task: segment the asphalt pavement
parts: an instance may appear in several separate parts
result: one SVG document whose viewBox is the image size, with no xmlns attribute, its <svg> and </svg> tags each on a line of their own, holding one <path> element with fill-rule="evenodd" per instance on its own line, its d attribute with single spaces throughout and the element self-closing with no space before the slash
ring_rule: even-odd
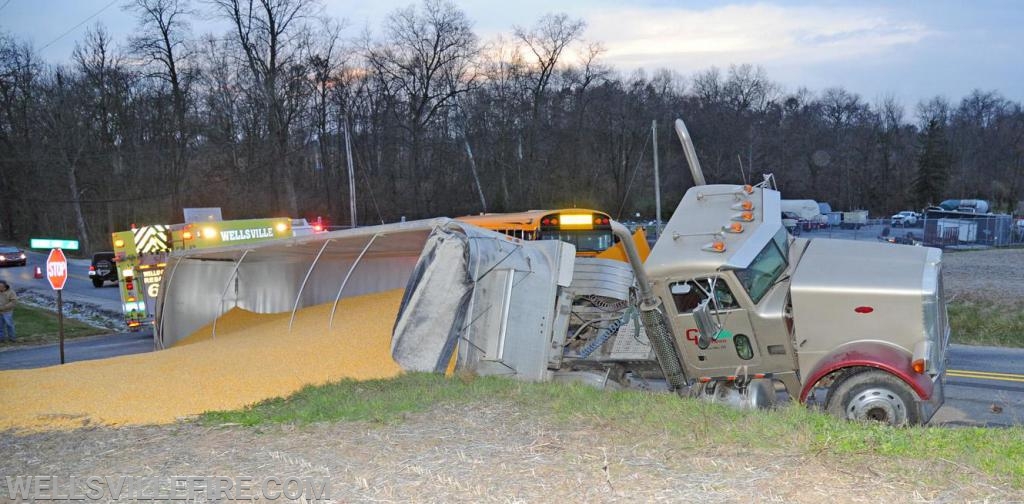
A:
<svg viewBox="0 0 1024 504">
<path fill-rule="evenodd" d="M 948 362 L 945 386 L 946 404 L 935 413 L 932 423 L 952 425 L 978 425 L 999 426 L 1024 424 L 1024 349 L 1014 348 L 971 346 L 953 344 L 948 351 Z"/>
<path fill-rule="evenodd" d="M 138 331 L 65 340 L 65 363 L 108 358 L 117 356 L 148 352 L 154 349 L 153 337 L 151 332 Z M 0 370 L 26 369 L 60 365 L 60 353 L 58 344 L 49 344 L 27 347 L 6 349 L 0 352 Z"/>
<path fill-rule="evenodd" d="M 68 258 L 69 278 L 65 285 L 62 297 L 66 300 L 89 304 L 101 309 L 117 313 L 121 312 L 120 294 L 116 284 L 111 282 L 100 288 L 95 288 L 88 276 L 89 267 L 91 263 L 91 259 L 76 259 Z M 6 280 L 15 290 L 28 289 L 39 295 L 50 298 L 55 302 L 56 296 L 45 277 L 45 264 L 49 251 L 41 252 L 26 250 L 27 260 L 27 266 L 4 267 L 0 268 L 0 279 Z M 41 279 L 34 278 L 34 271 L 36 267 L 40 267 L 44 275 Z"/>
</svg>

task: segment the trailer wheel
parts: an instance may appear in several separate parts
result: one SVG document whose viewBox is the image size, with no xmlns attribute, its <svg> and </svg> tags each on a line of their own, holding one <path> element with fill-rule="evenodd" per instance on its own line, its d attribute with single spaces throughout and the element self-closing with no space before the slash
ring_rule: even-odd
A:
<svg viewBox="0 0 1024 504">
<path fill-rule="evenodd" d="M 865 421 L 875 421 L 893 426 L 914 425 L 921 423 L 914 393 L 907 384 L 895 376 L 881 370 L 866 370 L 852 372 L 840 378 L 829 390 L 826 400 L 826 412 L 841 419 Z"/>
</svg>

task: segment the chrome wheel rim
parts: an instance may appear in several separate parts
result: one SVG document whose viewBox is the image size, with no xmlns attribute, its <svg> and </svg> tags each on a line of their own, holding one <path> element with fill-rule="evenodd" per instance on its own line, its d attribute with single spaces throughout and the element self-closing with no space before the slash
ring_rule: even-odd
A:
<svg viewBox="0 0 1024 504">
<path fill-rule="evenodd" d="M 858 393 L 851 401 L 846 410 L 848 419 L 875 421 L 891 425 L 901 425 L 906 423 L 907 417 L 906 405 L 900 396 L 891 390 L 884 388 L 869 388 Z"/>
</svg>

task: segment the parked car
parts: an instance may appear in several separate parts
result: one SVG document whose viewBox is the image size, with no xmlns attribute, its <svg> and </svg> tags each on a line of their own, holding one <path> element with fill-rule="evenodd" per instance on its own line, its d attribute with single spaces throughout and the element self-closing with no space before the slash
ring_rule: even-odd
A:
<svg viewBox="0 0 1024 504">
<path fill-rule="evenodd" d="M 27 263 L 27 257 L 23 250 L 16 247 L 6 246 L 2 246 L 0 249 L 0 266 L 25 266 Z"/>
<path fill-rule="evenodd" d="M 901 211 L 891 217 L 891 225 L 895 227 L 898 226 L 916 226 L 922 218 L 922 214 L 912 211 Z"/>
<path fill-rule="evenodd" d="M 91 263 L 88 274 L 95 288 L 99 288 L 103 286 L 106 281 L 118 282 L 118 279 L 114 252 L 99 252 L 94 254 Z"/>
</svg>

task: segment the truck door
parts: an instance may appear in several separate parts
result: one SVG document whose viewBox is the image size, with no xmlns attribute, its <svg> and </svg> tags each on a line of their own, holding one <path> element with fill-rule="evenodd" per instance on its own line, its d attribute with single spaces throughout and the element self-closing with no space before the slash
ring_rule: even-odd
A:
<svg viewBox="0 0 1024 504">
<path fill-rule="evenodd" d="M 761 364 L 748 311 L 740 305 L 738 298 L 733 293 L 735 289 L 722 277 L 716 276 L 670 283 L 669 287 L 674 303 L 674 324 L 685 339 L 679 343 L 687 364 L 705 372 L 705 376 L 733 375 L 739 366 L 755 367 Z M 698 347 L 699 332 L 692 311 L 713 293 L 713 297 L 709 305 L 713 316 L 720 320 L 723 329 L 716 340 L 705 349 Z"/>
</svg>

